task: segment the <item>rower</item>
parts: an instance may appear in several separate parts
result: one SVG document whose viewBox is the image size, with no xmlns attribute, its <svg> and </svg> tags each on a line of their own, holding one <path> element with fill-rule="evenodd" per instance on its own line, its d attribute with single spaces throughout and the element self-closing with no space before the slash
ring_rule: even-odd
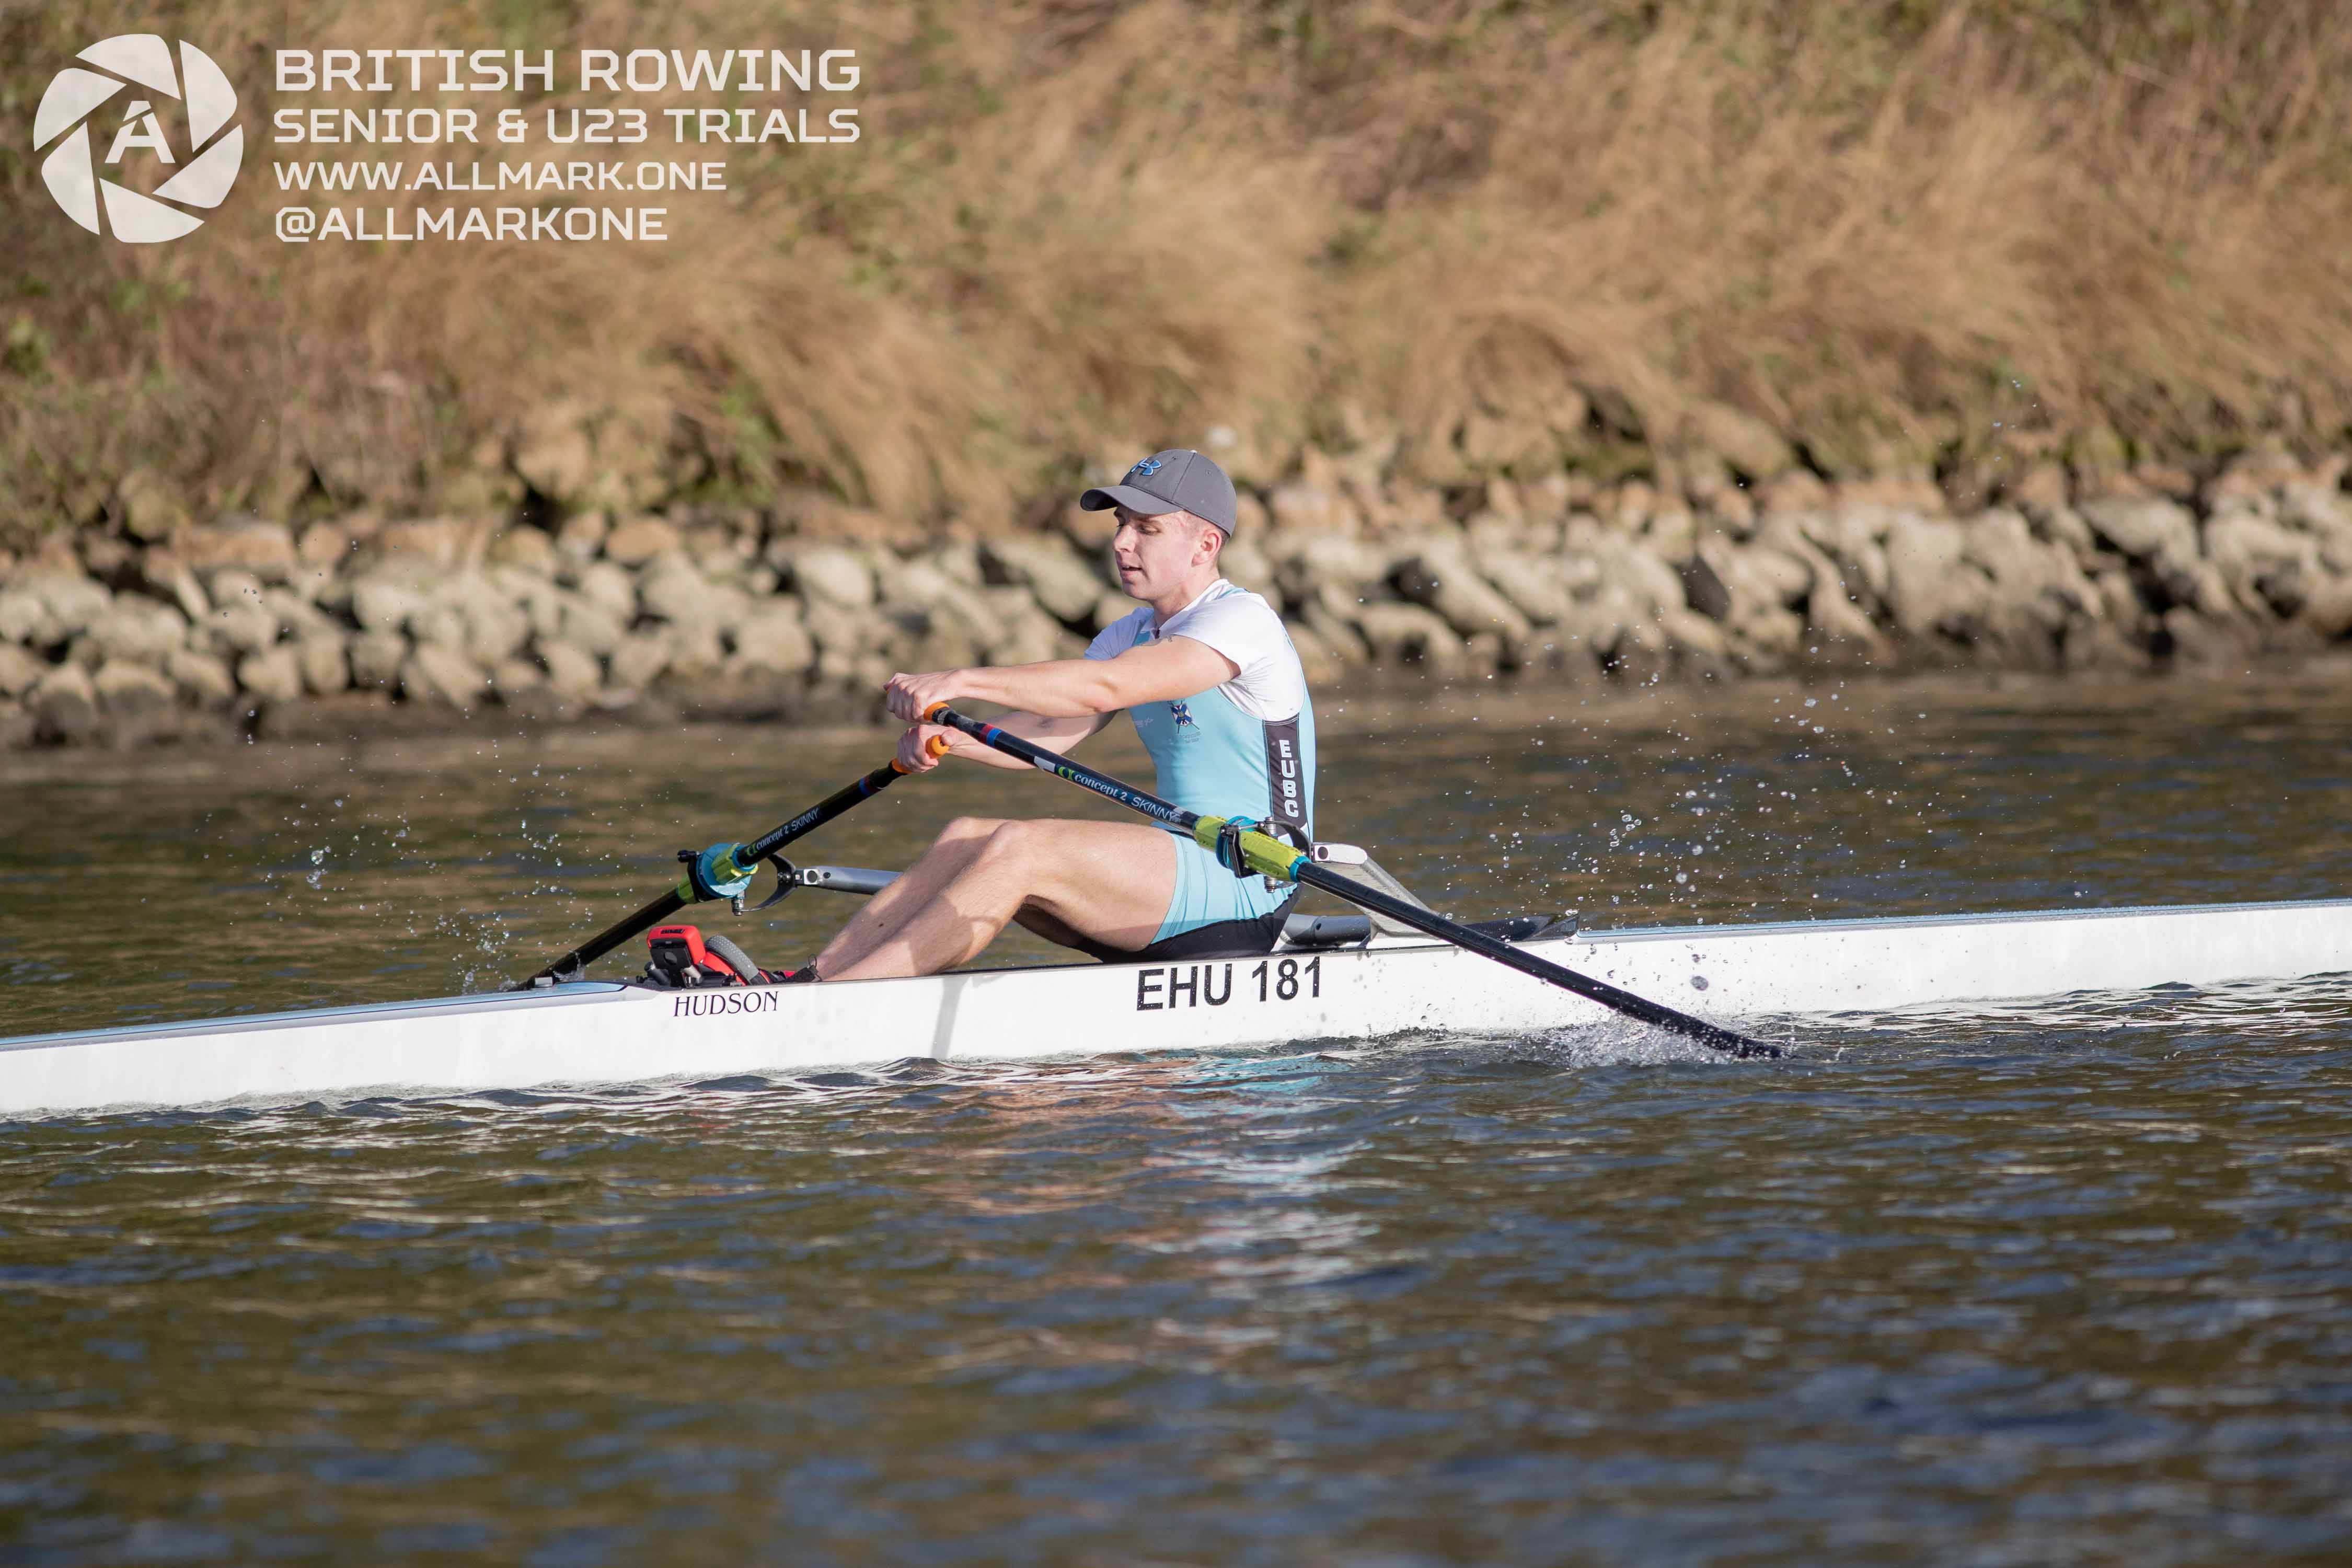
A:
<svg viewBox="0 0 2352 1568">
<path fill-rule="evenodd" d="M 1010 709 L 992 722 L 1041 747 L 1064 753 L 1128 711 L 1157 768 L 1159 794 L 1193 812 L 1244 818 L 1305 848 L 1311 841 L 1315 766 L 1314 717 L 1300 659 L 1275 607 L 1223 577 L 1219 559 L 1237 523 L 1235 489 L 1219 465 L 1199 451 L 1171 448 L 1138 462 L 1118 484 L 1086 489 L 1080 508 L 1117 512 L 1114 554 L 1122 590 L 1142 605 L 1097 635 L 1082 658 L 892 676 L 884 691 L 890 711 L 908 721 L 898 760 L 910 773 L 937 767 L 932 741 L 944 737 L 947 755 L 997 768 L 1028 766 L 956 731 L 919 721 L 936 704 L 979 700 Z M 971 960 L 1009 923 L 1108 962 L 1266 952 L 1275 948 L 1297 892 L 1171 833 L 1140 823 L 962 817 L 950 822 L 924 854 L 842 930 L 793 980 L 884 978 L 936 973 Z"/>
</svg>

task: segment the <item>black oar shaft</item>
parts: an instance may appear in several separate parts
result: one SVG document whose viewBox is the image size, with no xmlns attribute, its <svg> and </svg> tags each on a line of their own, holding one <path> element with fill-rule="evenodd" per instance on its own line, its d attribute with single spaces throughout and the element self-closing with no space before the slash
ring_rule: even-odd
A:
<svg viewBox="0 0 2352 1568">
<path fill-rule="evenodd" d="M 583 971 L 589 964 L 657 924 L 689 903 L 675 888 L 554 961 L 522 984 L 528 985 L 542 976 L 558 978 Z"/>
<path fill-rule="evenodd" d="M 744 858 L 756 861 L 844 814 L 904 775 L 895 762 L 869 772 L 766 835 L 743 846 Z"/>
<path fill-rule="evenodd" d="M 512 988 L 521 989 L 541 982 L 578 976 L 587 966 L 695 901 L 689 883 L 683 883 L 562 955 Z M 895 761 L 864 775 L 759 838 L 740 846 L 740 859 L 749 868 L 793 841 L 838 817 L 904 775 Z"/>
<path fill-rule="evenodd" d="M 1742 1058 L 1780 1055 L 1778 1048 L 1665 1006 L 1539 957 L 1498 938 L 1434 914 L 1410 902 L 1366 887 L 1308 859 L 1296 869 L 1295 878 L 1301 884 L 1316 887 L 1402 924 L 1467 949 L 1519 972 L 1570 991 L 1637 1020 L 1685 1036 L 1707 1047 Z"/>
<path fill-rule="evenodd" d="M 1572 992 L 1622 1014 L 1738 1057 L 1779 1057 L 1779 1049 L 1539 958 L 1496 938 L 1358 883 L 1315 863 L 1308 856 L 1261 835 L 1246 832 L 1253 868 L 1267 875 L 1321 889 L 1349 902 Z M 995 749 L 1200 839 L 1203 824 L 1210 825 L 1212 839 L 1223 822 L 1185 809 L 993 726 L 971 719 L 942 704 L 925 715 L 929 721 L 953 728 Z"/>
</svg>

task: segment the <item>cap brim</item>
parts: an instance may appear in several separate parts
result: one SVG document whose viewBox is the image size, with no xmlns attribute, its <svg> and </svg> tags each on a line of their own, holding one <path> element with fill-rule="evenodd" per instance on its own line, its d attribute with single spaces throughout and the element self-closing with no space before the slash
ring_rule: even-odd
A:
<svg viewBox="0 0 2352 1568">
<path fill-rule="evenodd" d="M 1122 505 L 1139 515 L 1148 516 L 1164 515 L 1184 510 L 1175 503 L 1136 488 L 1123 485 L 1089 488 L 1079 498 L 1081 510 L 1101 510 Z"/>
<path fill-rule="evenodd" d="M 1118 485 L 1087 489 L 1079 499 L 1080 509 L 1097 511 L 1121 505 L 1140 516 L 1160 516 L 1186 510 L 1176 503 L 1131 487 Z M 1229 535 L 1233 531 L 1213 519 L 1202 519 Z"/>
</svg>

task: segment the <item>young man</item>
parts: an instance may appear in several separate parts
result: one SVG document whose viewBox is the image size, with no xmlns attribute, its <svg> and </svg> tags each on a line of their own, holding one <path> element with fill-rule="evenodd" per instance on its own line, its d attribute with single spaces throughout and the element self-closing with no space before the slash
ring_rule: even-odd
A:
<svg viewBox="0 0 2352 1568">
<path fill-rule="evenodd" d="M 1011 709 L 993 722 L 1041 746 L 1066 752 L 1127 710 L 1156 765 L 1159 795 L 1198 813 L 1257 817 L 1265 830 L 1307 843 L 1312 833 L 1315 725 L 1300 660 L 1274 607 L 1222 578 L 1218 557 L 1236 525 L 1235 490 L 1222 468 L 1201 452 L 1174 448 L 1139 461 L 1119 484 L 1085 490 L 1081 508 L 1117 510 L 1114 551 L 1122 589 L 1144 606 L 1103 630 L 1080 659 L 892 676 L 884 694 L 892 713 L 909 722 L 898 755 L 911 772 L 938 765 L 926 748 L 933 736 L 947 736 L 951 755 L 997 767 L 1027 768 L 954 731 L 919 722 L 935 703 L 981 701 Z M 972 959 L 1010 922 L 1097 957 L 1113 960 L 1272 949 L 1297 889 L 1257 877 L 1240 879 L 1196 844 L 1144 823 L 958 818 L 793 979 L 850 980 L 933 973 Z"/>
</svg>

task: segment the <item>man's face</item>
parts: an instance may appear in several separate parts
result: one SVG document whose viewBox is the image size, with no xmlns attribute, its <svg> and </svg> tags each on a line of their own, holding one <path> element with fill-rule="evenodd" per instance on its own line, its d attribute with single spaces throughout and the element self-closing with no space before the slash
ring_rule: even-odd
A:
<svg viewBox="0 0 2352 1568">
<path fill-rule="evenodd" d="M 1181 585 L 1198 567 L 1212 559 L 1216 546 L 1208 537 L 1215 532 L 1213 527 L 1180 511 L 1154 516 L 1140 515 L 1122 507 L 1117 509 L 1118 529 L 1112 542 L 1122 590 L 1133 598 L 1151 600 Z"/>
</svg>

